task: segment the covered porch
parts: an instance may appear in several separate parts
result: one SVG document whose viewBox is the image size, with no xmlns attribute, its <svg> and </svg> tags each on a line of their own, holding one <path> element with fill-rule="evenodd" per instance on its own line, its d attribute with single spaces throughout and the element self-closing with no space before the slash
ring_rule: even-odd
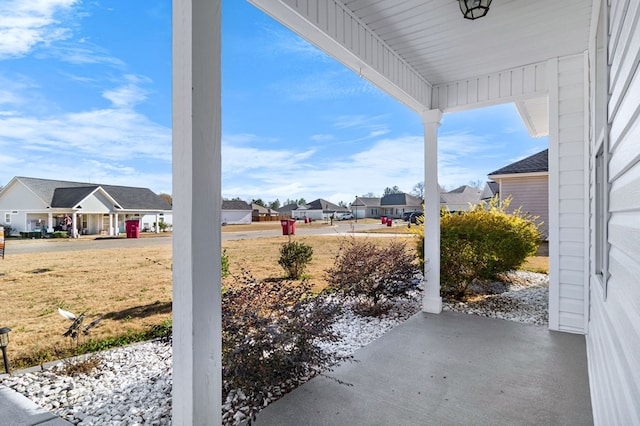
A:
<svg viewBox="0 0 640 426">
<path fill-rule="evenodd" d="M 464 20 L 454 0 L 376 0 L 249 0 L 256 6 L 420 115 L 424 125 L 425 243 L 423 312 L 357 354 L 363 362 L 339 367 L 335 377 L 354 384 L 352 388 L 316 379 L 269 408 L 258 421 L 267 424 L 305 424 L 482 424 L 587 423 L 592 422 L 585 342 L 589 318 L 589 185 L 590 55 L 593 51 L 593 4 L 582 0 L 496 3 L 487 17 L 474 21 Z M 438 183 L 438 129 L 445 113 L 485 107 L 514 102 L 531 136 L 549 135 L 549 239 L 550 263 L 549 328 L 541 328 L 441 312 L 440 283 L 440 199 Z M 174 68 L 173 185 L 176 222 L 174 238 L 174 352 L 173 417 L 175 424 L 219 424 L 220 396 L 220 284 L 219 277 L 220 229 L 203 230 L 206 223 L 219 221 L 221 168 L 220 0 L 174 0 Z"/>
<path fill-rule="evenodd" d="M 439 315 L 419 313 L 355 353 L 355 362 L 345 363 L 323 377 L 317 377 L 270 405 L 258 414 L 255 425 L 307 426 L 350 425 L 468 424 L 481 425 L 551 424 L 582 425 L 593 424 L 584 336 L 551 331 L 544 327 L 453 312 L 444 312 Z"/>
</svg>

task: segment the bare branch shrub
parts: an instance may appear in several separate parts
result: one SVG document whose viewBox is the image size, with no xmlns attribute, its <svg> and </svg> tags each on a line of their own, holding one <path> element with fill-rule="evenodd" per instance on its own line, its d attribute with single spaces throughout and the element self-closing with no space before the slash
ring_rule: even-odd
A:
<svg viewBox="0 0 640 426">
<path fill-rule="evenodd" d="M 345 242 L 336 258 L 334 266 L 326 271 L 330 290 L 339 291 L 351 296 L 362 296 L 366 299 L 355 306 L 356 310 L 363 315 L 377 316 L 387 311 L 384 301 L 389 298 L 401 296 L 406 296 L 408 291 L 416 287 L 414 280 L 418 271 L 415 261 L 415 255 L 407 251 L 405 242 L 393 241 L 388 245 L 380 246 L 366 240 L 351 238 Z"/>
<path fill-rule="evenodd" d="M 325 353 L 318 344 L 322 341 L 337 341 L 337 337 L 330 327 L 340 309 L 337 305 L 313 294 L 306 283 L 299 284 L 286 281 L 274 282 L 258 282 L 246 273 L 238 284 L 225 290 L 222 297 L 223 361 L 223 405 L 232 390 L 243 397 L 231 404 L 241 406 L 261 407 L 345 358 Z M 256 414 L 254 410 L 244 415 L 251 417 Z"/>
</svg>

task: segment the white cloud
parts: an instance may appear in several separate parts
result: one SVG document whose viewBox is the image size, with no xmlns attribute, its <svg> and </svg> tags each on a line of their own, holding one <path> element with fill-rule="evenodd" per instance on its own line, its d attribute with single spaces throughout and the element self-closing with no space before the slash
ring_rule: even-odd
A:
<svg viewBox="0 0 640 426">
<path fill-rule="evenodd" d="M 138 85 L 142 83 L 149 83 L 150 79 L 144 77 L 132 75 L 126 75 L 125 79 L 127 83 L 119 87 L 103 92 L 103 97 L 107 99 L 112 103 L 114 107 L 121 108 L 130 108 L 137 104 L 145 100 L 148 92 Z"/>
<path fill-rule="evenodd" d="M 59 153 L 63 155 L 92 156 L 115 161 L 148 158 L 166 161 L 171 161 L 171 130 L 151 121 L 146 117 L 132 110 L 102 109 L 84 112 L 63 114 L 46 118 L 27 116 L 0 116 L 0 138 L 15 142 L 18 149 L 30 151 L 30 155 L 46 155 L 50 153 Z"/>
<path fill-rule="evenodd" d="M 106 64 L 121 69 L 126 68 L 126 64 L 121 60 L 112 56 L 104 49 L 94 44 L 83 42 L 79 45 L 74 43 L 68 43 L 62 42 L 50 50 L 50 54 L 65 62 L 77 65 L 92 64 Z"/>
<path fill-rule="evenodd" d="M 0 3 L 0 60 L 15 57 L 20 57 L 26 55 L 38 45 L 48 45 L 56 41 L 70 37 L 70 29 L 60 24 L 56 17 L 59 14 L 70 10 L 77 0 L 9 0 Z"/>
<path fill-rule="evenodd" d="M 267 200 L 303 197 L 307 199 L 324 198 L 334 202 L 342 201 L 351 202 L 355 196 L 370 192 L 381 194 L 385 187 L 397 185 L 403 191 L 410 192 L 416 183 L 424 180 L 424 135 L 378 139 L 364 149 L 347 156 L 322 157 L 327 151 L 276 151 L 245 147 L 223 147 L 223 192 L 226 197 L 261 198 Z M 451 189 L 473 181 L 486 179 L 486 166 L 485 157 L 493 157 L 501 147 L 492 144 L 488 137 L 463 132 L 444 134 L 439 141 L 438 171 L 440 184 Z M 354 124 L 363 125 L 369 122 L 355 118 L 349 121 Z"/>
<path fill-rule="evenodd" d="M 346 73 L 353 73 L 347 69 L 340 69 L 331 71 L 327 70 L 320 72 L 307 72 L 300 74 L 292 74 L 287 76 L 287 78 L 276 82 L 272 85 L 273 90 L 292 101 L 327 100 L 349 98 L 367 93 L 377 94 L 381 92 L 364 79 L 355 80 L 349 79 Z"/>
</svg>

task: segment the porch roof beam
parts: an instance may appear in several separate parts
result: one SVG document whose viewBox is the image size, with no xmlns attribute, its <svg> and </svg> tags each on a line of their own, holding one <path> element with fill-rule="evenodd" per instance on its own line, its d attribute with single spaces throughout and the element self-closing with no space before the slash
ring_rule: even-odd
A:
<svg viewBox="0 0 640 426">
<path fill-rule="evenodd" d="M 433 108 L 437 108 L 446 113 L 473 109 L 505 103 L 526 101 L 530 99 L 546 97 L 548 93 L 547 74 L 547 61 L 516 67 L 468 79 L 453 81 L 433 86 L 431 104 Z"/>
<path fill-rule="evenodd" d="M 308 1 L 284 0 L 247 0 L 252 4 L 288 27 L 293 31 L 384 91 L 418 113 L 431 108 L 431 84 L 427 81 L 357 17 L 338 0 L 325 0 L 316 7 L 309 7 Z"/>
</svg>

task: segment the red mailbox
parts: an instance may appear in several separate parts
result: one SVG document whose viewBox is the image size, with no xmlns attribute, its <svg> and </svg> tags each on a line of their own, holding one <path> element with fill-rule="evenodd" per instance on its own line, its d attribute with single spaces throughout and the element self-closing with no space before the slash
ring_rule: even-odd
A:
<svg viewBox="0 0 640 426">
<path fill-rule="evenodd" d="M 126 234 L 127 238 L 139 238 L 140 234 L 140 230 L 139 221 L 137 220 L 129 220 L 125 221 L 125 226 Z"/>
<path fill-rule="evenodd" d="M 387 217 L 383 216 L 381 218 L 381 224 L 384 225 L 385 225 L 387 221 Z"/>
<path fill-rule="evenodd" d="M 296 221 L 292 219 L 285 219 L 281 220 L 282 231 L 282 235 L 295 235 L 295 227 Z"/>
<path fill-rule="evenodd" d="M 387 223 L 386 223 L 388 227 L 391 227 L 393 223 L 393 218 L 387 218 Z"/>
</svg>

